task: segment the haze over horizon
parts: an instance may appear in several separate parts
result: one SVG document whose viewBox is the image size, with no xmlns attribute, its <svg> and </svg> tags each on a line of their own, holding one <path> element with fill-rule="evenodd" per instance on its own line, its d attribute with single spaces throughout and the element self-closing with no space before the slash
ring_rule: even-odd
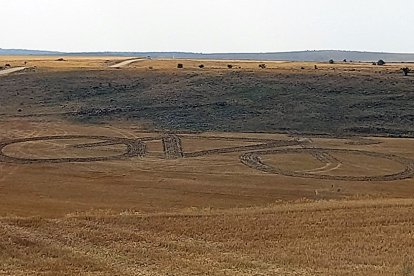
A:
<svg viewBox="0 0 414 276">
<path fill-rule="evenodd" d="M 76 0 L 72 1 L 54 0 L 18 0 L 10 1 L 0 0 L 3 24 L 7 27 L 0 29 L 1 42 L 0 48 L 9 49 L 27 49 L 69 52 L 113 51 L 148 52 L 168 52 L 172 51 L 204 53 L 251 53 L 314 50 L 337 50 L 410 53 L 414 52 L 414 40 L 412 36 L 414 20 L 410 13 L 414 8 L 414 2 L 399 0 L 391 2 L 387 0 L 341 1 L 317 0 L 313 1 L 297 0 L 293 1 L 279 0 L 238 1 L 234 0 L 204 0 L 200 1 L 180 0 L 172 1 L 162 0 L 124 1 L 102 0 Z"/>
</svg>

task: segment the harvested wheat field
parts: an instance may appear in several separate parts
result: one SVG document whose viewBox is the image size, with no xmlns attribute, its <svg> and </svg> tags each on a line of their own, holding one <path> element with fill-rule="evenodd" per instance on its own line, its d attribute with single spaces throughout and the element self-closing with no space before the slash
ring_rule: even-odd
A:
<svg viewBox="0 0 414 276">
<path fill-rule="evenodd" d="M 413 76 L 404 77 L 399 70 L 402 64 L 389 64 L 380 67 L 365 63 L 316 63 L 157 59 L 104 57 L 100 58 L 70 57 L 2 56 L 0 62 L 25 69 L 0 75 L 0 275 L 412 275 L 414 268 L 414 109 Z"/>
</svg>

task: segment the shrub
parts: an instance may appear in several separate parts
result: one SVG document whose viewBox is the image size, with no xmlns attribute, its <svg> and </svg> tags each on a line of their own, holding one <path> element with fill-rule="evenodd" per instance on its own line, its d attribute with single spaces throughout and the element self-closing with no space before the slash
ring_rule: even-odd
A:
<svg viewBox="0 0 414 276">
<path fill-rule="evenodd" d="M 380 59 L 377 63 L 377 65 L 381 66 L 385 65 L 385 64 L 384 60 Z"/>
<path fill-rule="evenodd" d="M 401 69 L 406 77 L 407 75 L 408 77 L 408 73 L 412 72 L 410 71 L 412 70 L 407 67 L 403 68 L 401 68 Z"/>
<path fill-rule="evenodd" d="M 184 65 L 180 63 L 178 65 L 177 63 L 177 68 L 181 69 L 184 68 Z"/>
<path fill-rule="evenodd" d="M 230 65 L 230 64 L 226 66 L 230 69 L 234 68 L 233 67 L 233 65 Z"/>
<path fill-rule="evenodd" d="M 202 64 L 198 66 L 200 69 L 204 68 L 205 66 Z"/>
<path fill-rule="evenodd" d="M 329 64 L 334 64 L 334 60 L 332 59 L 330 59 L 329 62 Z"/>
<path fill-rule="evenodd" d="M 266 69 L 267 65 L 266 67 L 266 64 L 259 64 L 259 68 L 264 69 Z"/>
</svg>

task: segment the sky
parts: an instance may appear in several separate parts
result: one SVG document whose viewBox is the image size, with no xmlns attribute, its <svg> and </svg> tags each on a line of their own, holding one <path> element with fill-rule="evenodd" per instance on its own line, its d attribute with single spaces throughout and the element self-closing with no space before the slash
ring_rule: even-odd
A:
<svg viewBox="0 0 414 276">
<path fill-rule="evenodd" d="M 218 52 L 269 52 L 331 49 L 410 53 L 414 53 L 414 1 L 410 0 L 0 0 L 1 25 L 0 32 L 0 48 L 51 50 L 74 52 L 87 51 L 181 51 L 211 53 Z"/>
</svg>

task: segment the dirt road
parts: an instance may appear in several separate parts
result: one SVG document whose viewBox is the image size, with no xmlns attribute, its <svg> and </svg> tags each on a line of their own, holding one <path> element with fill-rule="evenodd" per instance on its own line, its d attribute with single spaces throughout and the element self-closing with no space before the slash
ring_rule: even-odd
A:
<svg viewBox="0 0 414 276">
<path fill-rule="evenodd" d="M 15 67 L 17 68 L 13 68 L 2 70 L 0 70 L 0 76 L 6 75 L 16 72 L 22 71 L 23 70 L 27 68 L 25 67 Z"/>
<path fill-rule="evenodd" d="M 146 60 L 142 58 L 138 58 L 140 59 L 134 59 L 126 60 L 116 64 L 109 66 L 111 68 L 120 68 L 125 67 L 131 64 L 136 62 Z"/>
</svg>

